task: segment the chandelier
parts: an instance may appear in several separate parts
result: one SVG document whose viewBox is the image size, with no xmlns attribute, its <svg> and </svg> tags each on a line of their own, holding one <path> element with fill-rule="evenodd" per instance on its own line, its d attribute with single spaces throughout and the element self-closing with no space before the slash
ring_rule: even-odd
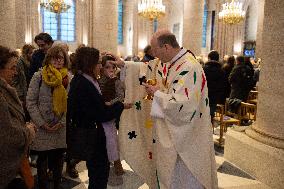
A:
<svg viewBox="0 0 284 189">
<path fill-rule="evenodd" d="M 229 2 L 224 3 L 222 6 L 222 10 L 223 11 L 219 12 L 219 19 L 223 21 L 223 22 L 231 25 L 240 23 L 240 22 L 244 20 L 245 16 L 245 11 L 242 10 L 242 8 L 243 4 L 239 2 L 232 0 L 229 4 Z"/>
<path fill-rule="evenodd" d="M 165 7 L 162 2 L 162 0 L 140 0 L 138 4 L 138 15 L 148 19 L 152 21 L 152 20 L 157 19 L 165 15 Z"/>
<path fill-rule="evenodd" d="M 57 13 L 60 14 L 61 12 L 65 12 L 71 7 L 70 3 L 65 3 L 65 1 L 63 0 L 41 0 L 40 5 L 51 12 Z"/>
</svg>

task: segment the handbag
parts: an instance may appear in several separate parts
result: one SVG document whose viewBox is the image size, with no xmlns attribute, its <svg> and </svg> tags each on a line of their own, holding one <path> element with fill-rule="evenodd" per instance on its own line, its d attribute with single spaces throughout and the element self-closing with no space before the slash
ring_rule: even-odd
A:
<svg viewBox="0 0 284 189">
<path fill-rule="evenodd" d="M 99 135 L 98 128 L 95 126 L 91 128 L 80 127 L 76 127 L 76 124 L 75 126 L 71 126 L 67 131 L 67 152 L 69 153 L 70 157 L 76 159 L 85 161 L 94 159 L 97 146 L 98 137 Z"/>
</svg>

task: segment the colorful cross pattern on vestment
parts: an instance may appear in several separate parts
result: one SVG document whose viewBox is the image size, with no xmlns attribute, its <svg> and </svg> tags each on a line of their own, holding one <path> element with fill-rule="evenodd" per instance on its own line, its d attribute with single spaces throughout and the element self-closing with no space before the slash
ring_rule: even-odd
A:
<svg viewBox="0 0 284 189">
<path fill-rule="evenodd" d="M 132 139 L 137 137 L 137 134 L 136 136 L 135 131 L 132 131 L 128 133 L 129 137 L 129 139 L 131 139 L 132 141 Z"/>
<path fill-rule="evenodd" d="M 135 106 L 136 110 L 141 110 L 142 109 L 141 105 L 141 101 L 137 101 L 136 103 L 135 101 Z"/>
<path fill-rule="evenodd" d="M 153 121 L 150 119 L 149 119 L 145 121 L 145 128 L 148 128 L 149 129 L 153 127 Z"/>
<path fill-rule="evenodd" d="M 152 159 L 153 157 L 153 156 L 152 152 L 149 152 L 148 155 L 149 155 L 149 159 Z"/>
</svg>

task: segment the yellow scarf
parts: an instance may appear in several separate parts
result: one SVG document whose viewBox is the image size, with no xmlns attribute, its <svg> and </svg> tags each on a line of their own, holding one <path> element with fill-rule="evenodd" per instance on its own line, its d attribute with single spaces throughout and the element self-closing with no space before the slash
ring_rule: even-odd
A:
<svg viewBox="0 0 284 189">
<path fill-rule="evenodd" d="M 63 68 L 59 70 L 54 67 L 54 66 L 50 64 L 43 67 L 42 74 L 43 81 L 49 86 L 53 88 L 53 110 L 56 115 L 59 116 L 67 111 L 67 93 L 62 83 L 62 79 L 66 76 L 68 72 L 67 68 Z"/>
</svg>

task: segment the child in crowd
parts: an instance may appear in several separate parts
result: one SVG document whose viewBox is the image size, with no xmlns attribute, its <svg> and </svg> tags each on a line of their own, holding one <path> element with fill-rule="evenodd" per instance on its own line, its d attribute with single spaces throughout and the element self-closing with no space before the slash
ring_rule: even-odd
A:
<svg viewBox="0 0 284 189">
<path fill-rule="evenodd" d="M 101 78 L 97 81 L 99 81 L 100 88 L 106 105 L 111 105 L 119 101 L 122 102 L 124 101 L 124 91 L 125 93 L 124 85 L 119 79 L 116 75 L 116 67 L 114 63 L 115 58 L 110 55 L 106 55 L 102 57 L 102 65 Z M 119 156 L 118 143 L 118 139 L 116 127 L 116 123 L 118 126 L 118 117 L 117 120 L 113 120 L 108 122 L 103 123 L 103 127 L 106 135 L 107 151 L 108 157 L 110 162 L 114 162 L 114 166 L 116 175 L 120 175 L 124 174 L 124 172 Z M 132 104 L 127 104 L 129 105 L 125 107 L 126 109 L 131 108 Z"/>
</svg>

